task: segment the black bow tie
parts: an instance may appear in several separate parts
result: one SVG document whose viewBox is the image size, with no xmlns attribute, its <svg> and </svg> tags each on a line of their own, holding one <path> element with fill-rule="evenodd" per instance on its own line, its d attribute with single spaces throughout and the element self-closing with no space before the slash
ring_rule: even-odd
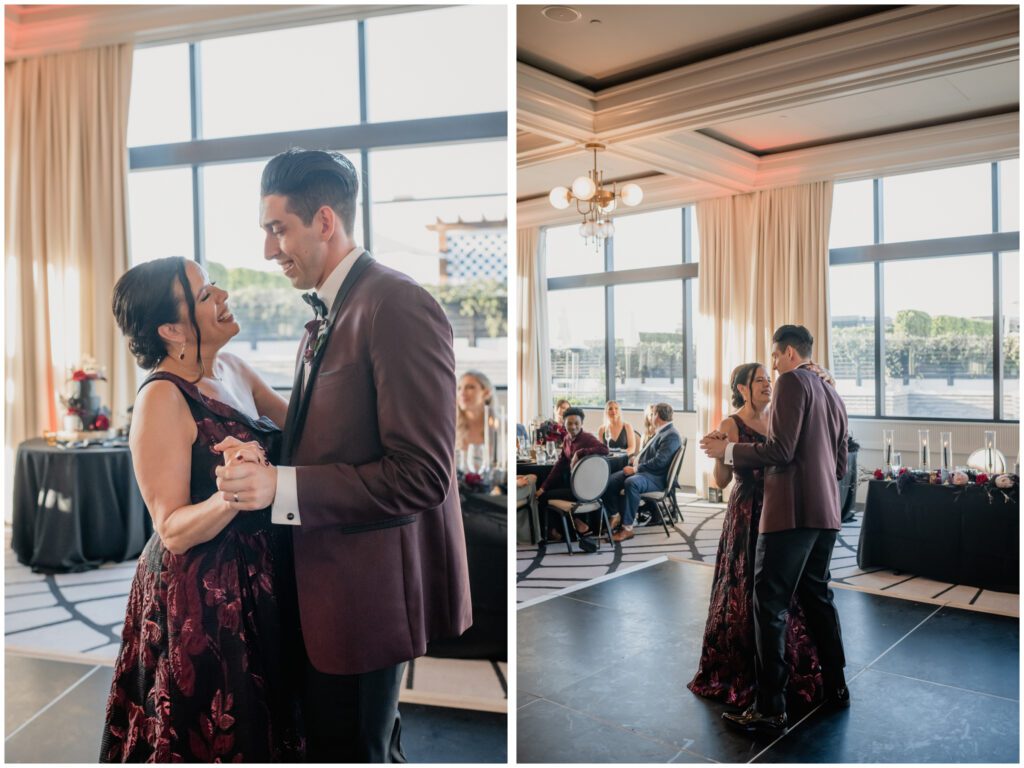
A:
<svg viewBox="0 0 1024 768">
<path fill-rule="evenodd" d="M 328 308 L 322 299 L 316 294 L 312 292 L 309 292 L 302 294 L 302 298 L 314 311 L 316 318 L 321 319 L 326 317 L 328 313 Z"/>
</svg>

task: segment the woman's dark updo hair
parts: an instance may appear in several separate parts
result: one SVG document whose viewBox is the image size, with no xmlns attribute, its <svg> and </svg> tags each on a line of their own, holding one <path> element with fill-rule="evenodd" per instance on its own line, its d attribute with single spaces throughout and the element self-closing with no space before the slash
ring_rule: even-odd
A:
<svg viewBox="0 0 1024 768">
<path fill-rule="evenodd" d="M 200 349 L 201 337 L 195 315 L 195 302 L 186 272 L 186 258 L 178 256 L 157 259 L 137 265 L 123 274 L 114 287 L 112 308 L 115 319 L 121 331 L 128 339 L 130 351 L 142 369 L 153 370 L 167 355 L 166 342 L 160 337 L 158 328 L 163 324 L 180 322 L 179 298 L 175 296 L 174 281 L 178 280 L 188 308 L 188 315 L 196 336 L 196 360 L 201 363 Z"/>
<path fill-rule="evenodd" d="M 746 403 L 738 388 L 741 384 L 750 388 L 755 377 L 757 369 L 764 367 L 759 363 L 755 362 L 740 365 L 733 370 L 731 377 L 730 386 L 732 394 L 732 405 L 737 408 L 741 408 Z"/>
</svg>

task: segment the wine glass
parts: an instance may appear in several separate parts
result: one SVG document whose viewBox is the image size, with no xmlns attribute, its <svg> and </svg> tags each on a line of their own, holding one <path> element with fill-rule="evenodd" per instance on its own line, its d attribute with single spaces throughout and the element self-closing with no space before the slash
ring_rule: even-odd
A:
<svg viewBox="0 0 1024 768">
<path fill-rule="evenodd" d="M 556 460 L 559 448 L 558 444 L 554 441 L 548 441 L 546 444 L 546 451 L 550 462 L 554 462 Z"/>
</svg>

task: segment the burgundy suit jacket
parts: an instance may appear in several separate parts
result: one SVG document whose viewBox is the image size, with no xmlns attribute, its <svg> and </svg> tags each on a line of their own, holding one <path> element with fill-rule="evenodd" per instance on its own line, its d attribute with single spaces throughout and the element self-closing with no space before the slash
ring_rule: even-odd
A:
<svg viewBox="0 0 1024 768">
<path fill-rule="evenodd" d="M 542 484 L 539 490 L 546 490 L 550 485 L 560 482 L 570 467 L 574 456 L 584 457 L 590 455 L 607 455 L 609 451 L 608 447 L 594 435 L 582 430 L 575 440 L 570 441 L 567 437 L 563 442 L 561 453 L 548 476 Z"/>
<path fill-rule="evenodd" d="M 759 529 L 762 534 L 798 528 L 840 529 L 841 514 L 837 482 L 846 474 L 848 425 L 845 406 L 835 389 L 813 373 L 802 367 L 778 377 L 772 402 L 768 438 L 764 444 L 738 443 L 733 446 L 733 463 L 738 468 L 766 466 L 764 500 Z"/>
<path fill-rule="evenodd" d="M 328 316 L 329 334 L 311 368 L 305 387 L 301 388 L 301 349 L 286 426 L 281 464 L 295 466 L 300 521 L 292 530 L 301 625 L 309 659 L 316 669 L 330 674 L 358 674 L 390 666 L 423 655 L 431 639 L 461 635 L 472 623 L 466 547 L 454 465 L 456 377 L 451 327 L 440 305 L 412 279 L 380 264 L 365 253 L 358 258 L 342 286 Z"/>
</svg>

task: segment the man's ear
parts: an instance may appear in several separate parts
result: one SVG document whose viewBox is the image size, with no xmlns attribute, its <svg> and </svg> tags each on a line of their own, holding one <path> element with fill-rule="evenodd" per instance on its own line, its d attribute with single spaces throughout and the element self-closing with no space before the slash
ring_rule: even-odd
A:
<svg viewBox="0 0 1024 768">
<path fill-rule="evenodd" d="M 318 233 L 322 240 L 326 241 L 331 239 L 339 225 L 338 217 L 336 213 L 330 206 L 324 205 L 317 211 L 316 218 L 318 226 Z"/>
</svg>

